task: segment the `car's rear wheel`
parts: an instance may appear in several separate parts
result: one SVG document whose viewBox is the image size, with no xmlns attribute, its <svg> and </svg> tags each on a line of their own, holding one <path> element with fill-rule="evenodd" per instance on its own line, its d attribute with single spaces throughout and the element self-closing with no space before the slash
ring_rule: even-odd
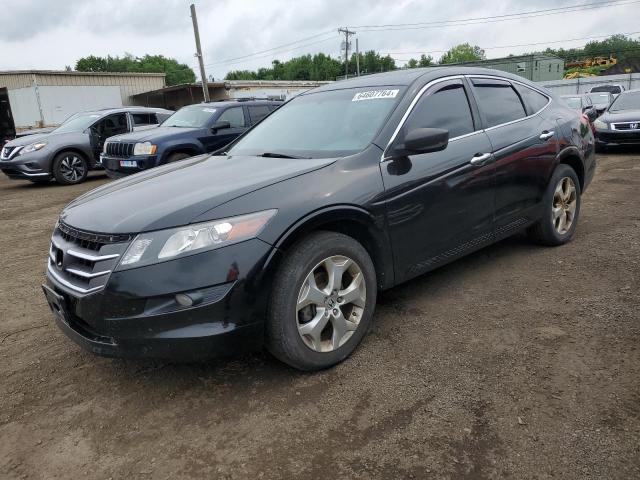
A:
<svg viewBox="0 0 640 480">
<path fill-rule="evenodd" d="M 167 163 L 171 163 L 179 161 L 190 157 L 190 155 L 186 153 L 182 153 L 178 152 L 179 153 L 173 153 L 169 155 L 167 159 Z"/>
<path fill-rule="evenodd" d="M 580 184 L 577 174 L 570 166 L 562 164 L 556 168 L 547 188 L 543 202 L 543 217 L 529 229 L 530 236 L 539 243 L 552 246 L 562 245 L 570 241 L 574 236 L 579 216 L 581 203 L 581 193 Z"/>
<path fill-rule="evenodd" d="M 376 299 L 376 278 L 375 269 L 370 257 L 364 247 L 351 237 L 333 232 L 315 232 L 292 247 L 276 273 L 271 294 L 267 330 L 267 347 L 274 356 L 300 370 L 317 370 L 329 367 L 343 360 L 351 354 L 370 328 Z"/>
<path fill-rule="evenodd" d="M 54 158 L 52 172 L 55 179 L 58 183 L 65 185 L 77 184 L 82 182 L 86 179 L 88 172 L 88 163 L 84 157 L 76 152 L 69 151 L 60 153 Z"/>
</svg>

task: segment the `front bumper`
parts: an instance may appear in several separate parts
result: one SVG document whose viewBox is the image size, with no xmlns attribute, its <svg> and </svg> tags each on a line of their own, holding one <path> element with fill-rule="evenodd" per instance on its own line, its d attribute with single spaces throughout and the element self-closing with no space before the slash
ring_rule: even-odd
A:
<svg viewBox="0 0 640 480">
<path fill-rule="evenodd" d="M 132 156 L 125 158 L 110 156 L 102 153 L 100 157 L 100 162 L 109 177 L 114 178 L 120 178 L 157 166 L 158 159 L 157 155 L 141 156 Z M 125 162 L 123 166 L 122 162 Z"/>
<path fill-rule="evenodd" d="M 32 180 L 45 180 L 53 178 L 50 172 L 50 160 L 48 152 L 43 152 L 41 150 L 22 155 L 18 155 L 10 159 L 0 158 L 0 170 L 11 179 Z"/>
<path fill-rule="evenodd" d="M 256 238 L 239 244 L 146 267 L 113 272 L 102 290 L 85 294 L 73 290 L 50 271 L 56 267 L 49 264 L 47 283 L 43 288 L 57 325 L 70 338 L 84 348 L 101 356 L 135 358 L 159 358 L 177 360 L 191 360 L 221 356 L 244 351 L 254 350 L 262 345 L 266 300 L 263 284 L 263 268 L 273 248 Z M 199 292 L 203 301 L 189 308 L 176 303 L 175 293 Z"/>
<path fill-rule="evenodd" d="M 596 144 L 600 146 L 611 146 L 634 145 L 640 145 L 640 130 L 596 130 Z"/>
</svg>

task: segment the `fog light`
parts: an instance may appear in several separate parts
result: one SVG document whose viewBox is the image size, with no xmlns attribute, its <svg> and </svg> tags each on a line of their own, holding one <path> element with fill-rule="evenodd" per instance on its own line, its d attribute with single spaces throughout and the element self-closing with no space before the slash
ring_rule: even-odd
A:
<svg viewBox="0 0 640 480">
<path fill-rule="evenodd" d="M 182 306 L 186 307 L 190 307 L 198 304 L 202 302 L 203 296 L 198 292 L 192 292 L 190 293 L 180 293 L 175 295 L 175 301 Z"/>
</svg>

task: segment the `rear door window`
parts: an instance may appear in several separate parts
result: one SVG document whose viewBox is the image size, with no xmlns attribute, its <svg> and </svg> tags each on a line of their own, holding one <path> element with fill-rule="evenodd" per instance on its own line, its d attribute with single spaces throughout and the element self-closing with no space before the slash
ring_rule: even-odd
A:
<svg viewBox="0 0 640 480">
<path fill-rule="evenodd" d="M 248 106 L 249 115 L 252 124 L 256 124 L 270 113 L 270 108 L 266 105 L 261 105 L 257 106 Z"/>
<path fill-rule="evenodd" d="M 155 125 L 159 123 L 156 114 L 152 113 L 133 113 L 132 115 L 134 126 Z"/>
<path fill-rule="evenodd" d="M 454 81 L 435 87 L 420 99 L 411 113 L 404 126 L 405 133 L 417 128 L 440 128 L 449 130 L 449 138 L 453 138 L 474 132 L 474 124 L 468 100 L 462 82 Z"/>
<path fill-rule="evenodd" d="M 528 114 L 533 114 L 538 112 L 547 105 L 549 101 L 548 97 L 540 93 L 535 90 L 520 84 L 513 84 L 520 95 L 526 107 Z"/>
<path fill-rule="evenodd" d="M 474 92 L 477 100 L 480 111 L 485 123 L 485 128 L 489 128 L 495 126 L 503 124 L 523 118 L 527 116 L 525 109 L 518 95 L 509 82 L 500 80 L 486 79 L 473 79 Z"/>
<path fill-rule="evenodd" d="M 245 127 L 245 121 L 243 109 L 242 107 L 233 107 L 229 108 L 222 113 L 218 119 L 218 122 L 225 121 L 229 122 L 231 128 L 238 128 Z"/>
</svg>

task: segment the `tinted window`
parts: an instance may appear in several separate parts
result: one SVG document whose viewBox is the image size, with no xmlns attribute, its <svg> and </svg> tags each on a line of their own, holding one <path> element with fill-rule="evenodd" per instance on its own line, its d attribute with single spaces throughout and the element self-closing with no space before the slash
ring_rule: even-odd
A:
<svg viewBox="0 0 640 480">
<path fill-rule="evenodd" d="M 237 128 L 245 126 L 245 122 L 244 115 L 242 107 L 234 107 L 226 110 L 221 114 L 217 121 L 219 122 L 224 121 L 229 121 L 231 128 Z"/>
<path fill-rule="evenodd" d="M 544 95 L 530 88 L 523 85 L 518 84 L 514 84 L 521 97 L 524 102 L 526 107 L 529 114 L 535 113 L 541 110 L 548 102 L 548 98 Z"/>
<path fill-rule="evenodd" d="M 445 86 L 435 88 L 433 92 L 428 94 L 420 99 L 412 111 L 403 128 L 406 133 L 417 128 L 441 128 L 449 130 L 449 139 L 470 133 L 474 131 L 473 121 L 467 97 L 462 84 L 450 84 Z"/>
<path fill-rule="evenodd" d="M 522 102 L 510 84 L 506 82 L 494 81 L 474 80 L 474 86 L 479 108 L 485 120 L 486 128 L 510 122 L 525 117 L 526 115 Z"/>
<path fill-rule="evenodd" d="M 248 106 L 249 114 L 252 125 L 258 122 L 268 115 L 271 111 L 267 105 L 262 106 Z"/>
<path fill-rule="evenodd" d="M 133 113 L 132 115 L 134 124 L 135 126 L 142 125 L 154 125 L 158 123 L 156 115 L 152 113 Z"/>
<path fill-rule="evenodd" d="M 127 117 L 125 113 L 120 113 L 118 114 L 114 114 L 106 117 L 102 120 L 94 125 L 95 128 L 102 138 L 108 138 L 108 137 L 128 132 Z"/>
</svg>

